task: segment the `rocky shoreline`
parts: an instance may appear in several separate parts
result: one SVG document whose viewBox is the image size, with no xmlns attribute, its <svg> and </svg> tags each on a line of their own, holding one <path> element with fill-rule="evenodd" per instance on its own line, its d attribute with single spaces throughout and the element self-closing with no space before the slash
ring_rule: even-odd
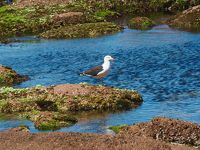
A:
<svg viewBox="0 0 200 150">
<path fill-rule="evenodd" d="M 0 24 L 0 41 L 3 43 L 8 43 L 7 38 L 14 37 L 30 35 L 37 35 L 40 37 L 49 39 L 52 38 L 56 39 L 61 38 L 77 38 L 94 37 L 108 34 L 112 34 L 121 31 L 122 28 L 118 25 L 114 23 L 108 21 L 113 20 L 109 18 L 116 18 L 120 16 L 125 14 L 128 16 L 141 16 L 141 18 L 135 21 L 131 20 L 129 22 L 129 27 L 137 29 L 150 29 L 155 23 L 147 18 L 148 19 L 141 20 L 142 17 L 150 13 L 159 13 L 157 12 L 171 13 L 175 14 L 180 11 L 185 10 L 182 15 L 178 15 L 172 18 L 167 22 L 170 26 L 182 29 L 193 30 L 199 32 L 199 16 L 198 11 L 196 7 L 200 5 L 198 1 L 188 2 L 190 1 L 177 1 L 173 0 L 167 1 L 139 1 L 135 0 L 131 1 L 124 1 L 118 0 L 114 2 L 108 1 L 95 1 L 97 0 L 86 1 L 72 0 L 74 1 L 64 0 L 60 0 L 54 1 L 50 0 L 46 1 L 40 1 L 18 0 L 12 5 L 7 5 L 0 7 L 0 15 L 1 19 Z M 183 20 L 181 16 L 185 16 Z M 134 25 L 131 25 L 133 21 Z M 190 12 L 189 14 L 186 12 Z M 195 6 L 192 8 L 190 7 Z"/>
<path fill-rule="evenodd" d="M 146 123 L 142 123 L 131 126 L 123 127 L 118 134 L 114 135 L 99 134 L 83 133 L 65 133 L 61 132 L 41 133 L 29 133 L 28 128 L 22 126 L 17 128 L 11 129 L 7 131 L 0 133 L 0 140 L 1 148 L 10 150 L 13 149 L 51 149 L 100 149 L 121 149 L 154 150 L 194 150 L 200 146 L 199 139 L 200 141 L 200 125 L 192 123 L 174 119 L 164 118 L 156 118 L 151 121 Z"/>
</svg>

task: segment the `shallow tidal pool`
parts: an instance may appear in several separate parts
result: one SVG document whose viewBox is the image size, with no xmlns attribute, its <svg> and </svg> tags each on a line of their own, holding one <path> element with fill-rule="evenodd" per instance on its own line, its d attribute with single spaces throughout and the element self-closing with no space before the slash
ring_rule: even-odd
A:
<svg viewBox="0 0 200 150">
<path fill-rule="evenodd" d="M 74 83 L 87 82 L 93 84 L 98 84 L 97 81 L 88 77 L 82 77 L 78 75 L 81 71 L 101 63 L 105 55 L 111 55 L 116 59 L 112 66 L 112 69 L 109 75 L 105 80 L 106 85 L 130 89 L 134 89 L 140 92 L 143 97 L 144 101 L 142 105 L 135 109 L 127 111 L 115 113 L 108 113 L 88 115 L 82 115 L 78 123 L 73 126 L 67 128 L 63 128 L 58 131 L 62 131 L 106 133 L 110 132 L 108 126 L 123 124 L 132 124 L 149 120 L 156 116 L 163 116 L 177 118 L 194 122 L 200 123 L 200 34 L 174 30 L 165 25 L 159 25 L 148 31 L 131 30 L 126 28 L 125 30 L 117 34 L 90 39 L 56 40 L 31 40 L 23 37 L 24 42 L 8 44 L 8 45 L 0 44 L 0 64 L 6 65 L 11 67 L 21 74 L 27 75 L 32 79 L 15 87 L 29 87 L 37 85 L 51 85 L 69 83 Z M 23 124 L 29 125 L 31 132 L 38 132 L 31 121 L 23 120 L 20 121 L 11 119 L 6 121 L 4 119 L 0 121 L 0 131 Z"/>
</svg>

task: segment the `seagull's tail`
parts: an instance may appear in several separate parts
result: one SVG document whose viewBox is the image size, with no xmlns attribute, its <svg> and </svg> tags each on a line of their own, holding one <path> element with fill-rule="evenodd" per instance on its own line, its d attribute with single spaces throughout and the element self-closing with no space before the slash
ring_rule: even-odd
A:
<svg viewBox="0 0 200 150">
<path fill-rule="evenodd" d="M 85 76 L 85 73 L 83 72 L 78 74 L 81 76 Z"/>
</svg>

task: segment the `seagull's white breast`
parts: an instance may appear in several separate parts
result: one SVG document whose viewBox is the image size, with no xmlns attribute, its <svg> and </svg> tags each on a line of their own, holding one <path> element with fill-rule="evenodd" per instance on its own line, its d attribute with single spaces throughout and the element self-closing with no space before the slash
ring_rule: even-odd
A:
<svg viewBox="0 0 200 150">
<path fill-rule="evenodd" d="M 103 70 L 97 74 L 96 78 L 101 78 L 105 77 L 108 73 L 110 69 L 110 61 L 107 61 L 102 64 Z"/>
</svg>

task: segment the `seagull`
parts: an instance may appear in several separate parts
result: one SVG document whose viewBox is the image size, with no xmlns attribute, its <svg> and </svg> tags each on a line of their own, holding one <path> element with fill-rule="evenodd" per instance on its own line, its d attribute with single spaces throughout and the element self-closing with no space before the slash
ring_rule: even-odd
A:
<svg viewBox="0 0 200 150">
<path fill-rule="evenodd" d="M 102 65 L 94 67 L 81 73 L 80 75 L 84 76 L 88 76 L 98 79 L 102 79 L 102 83 L 103 83 L 103 79 L 106 75 L 107 76 L 108 73 L 111 67 L 111 61 L 112 61 L 115 59 L 108 55 L 104 57 L 104 63 Z"/>
</svg>

